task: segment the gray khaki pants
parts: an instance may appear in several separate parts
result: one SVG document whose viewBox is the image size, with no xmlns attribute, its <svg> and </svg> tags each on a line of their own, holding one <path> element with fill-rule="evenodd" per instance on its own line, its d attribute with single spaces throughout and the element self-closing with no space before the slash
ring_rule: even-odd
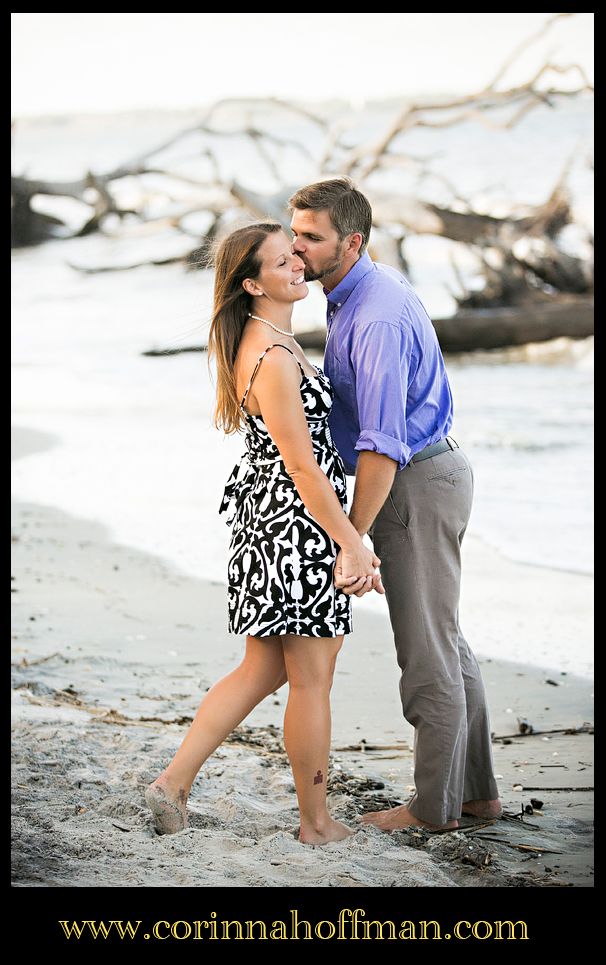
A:
<svg viewBox="0 0 606 965">
<path fill-rule="evenodd" d="M 460 817 L 463 802 L 479 799 L 492 800 L 500 797 L 494 776 L 487 700 L 478 663 L 460 629 L 458 616 L 461 572 L 460 546 L 469 520 L 473 495 L 473 471 L 460 447 L 409 465 L 397 472 L 390 494 L 368 532 L 379 557 L 401 675 L 400 692 L 404 717 L 414 728 L 414 794 L 407 805 L 414 817 L 439 826 Z"/>
</svg>

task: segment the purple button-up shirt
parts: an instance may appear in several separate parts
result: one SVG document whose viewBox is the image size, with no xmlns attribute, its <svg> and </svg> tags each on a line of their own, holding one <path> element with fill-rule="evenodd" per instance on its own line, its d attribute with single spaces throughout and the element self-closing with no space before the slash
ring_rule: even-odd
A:
<svg viewBox="0 0 606 965">
<path fill-rule="evenodd" d="M 384 454 L 398 463 L 398 470 L 403 469 L 413 455 L 446 436 L 452 424 L 453 406 L 451 391 L 435 330 L 419 298 L 402 274 L 389 266 L 373 262 L 365 252 L 348 273 L 330 293 L 324 289 L 328 299 L 327 319 L 328 329 L 324 368 L 334 387 L 335 397 L 329 423 L 334 440 L 349 475 L 354 475 L 359 451 L 370 450 Z"/>
</svg>

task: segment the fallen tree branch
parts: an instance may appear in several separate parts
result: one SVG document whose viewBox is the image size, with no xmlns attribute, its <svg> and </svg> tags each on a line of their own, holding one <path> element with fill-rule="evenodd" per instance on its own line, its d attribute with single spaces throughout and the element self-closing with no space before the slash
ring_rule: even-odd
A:
<svg viewBox="0 0 606 965">
<path fill-rule="evenodd" d="M 462 311 L 446 319 L 432 320 L 443 352 L 454 354 L 480 350 L 492 350 L 565 337 L 583 339 L 594 334 L 593 299 L 570 299 L 560 304 L 537 303 L 525 306 Z M 326 328 L 300 332 L 296 337 L 299 344 L 304 350 L 324 351 L 326 339 Z M 206 352 L 206 345 L 163 349 L 155 348 L 144 351 L 142 355 L 153 356 L 175 355 L 185 352 Z"/>
</svg>

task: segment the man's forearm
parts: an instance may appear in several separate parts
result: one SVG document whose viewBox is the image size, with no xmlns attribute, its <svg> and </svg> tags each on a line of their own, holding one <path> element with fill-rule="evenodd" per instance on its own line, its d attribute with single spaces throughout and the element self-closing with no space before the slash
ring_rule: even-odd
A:
<svg viewBox="0 0 606 965">
<path fill-rule="evenodd" d="M 362 535 L 366 533 L 379 512 L 388 496 L 393 483 L 398 464 L 393 460 L 382 454 L 372 451 L 364 451 L 360 452 L 357 465 L 355 487 L 351 510 L 349 516 L 351 522 L 357 531 Z"/>
</svg>

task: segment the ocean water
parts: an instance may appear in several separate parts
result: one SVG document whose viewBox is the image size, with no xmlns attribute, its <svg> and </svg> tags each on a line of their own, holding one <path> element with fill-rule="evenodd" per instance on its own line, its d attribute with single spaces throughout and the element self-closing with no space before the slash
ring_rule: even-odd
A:
<svg viewBox="0 0 606 965">
<path fill-rule="evenodd" d="M 212 278 L 209 272 L 185 273 L 180 266 L 142 267 L 131 271 L 90 275 L 75 271 L 69 263 L 95 263 L 113 256 L 117 245 L 97 237 L 52 243 L 13 253 L 13 424 L 47 432 L 58 439 L 54 447 L 15 462 L 13 484 L 16 498 L 44 503 L 109 525 L 114 539 L 164 556 L 189 573 L 221 583 L 225 581 L 229 530 L 217 513 L 225 481 L 244 447 L 240 436 L 225 437 L 212 427 L 214 389 L 205 354 L 191 353 L 161 358 L 143 357 L 144 349 L 205 343 L 212 296 Z M 559 341 L 500 352 L 446 357 L 456 406 L 452 435 L 464 447 L 475 468 L 475 501 L 469 532 L 509 558 L 542 567 L 587 574 L 592 572 L 593 339 Z M 107 162 L 120 160 L 154 132 L 166 136 L 167 118 L 161 133 L 150 118 L 124 129 L 124 143 L 117 144 L 112 134 L 123 122 L 119 119 L 101 135 L 99 119 L 43 126 L 28 132 L 30 174 L 69 177 L 78 172 L 59 163 L 81 130 L 80 158 L 103 142 Z M 418 239 L 413 281 L 433 317 L 452 309 L 452 299 L 443 286 L 448 277 L 440 241 Z M 326 303 L 319 286 L 310 286 L 310 295 L 295 307 L 294 323 L 300 329 L 323 323 Z M 573 110 L 568 141 L 577 144 L 585 128 Z M 133 233 L 129 248 L 137 258 L 150 239 Z M 44 157 L 41 148 L 52 127 L 60 139 Z M 588 207 L 587 183 L 577 188 L 580 207 Z M 451 151 L 462 150 L 457 132 Z M 552 169 L 544 177 L 545 189 L 552 183 Z M 526 174 L 534 178 L 535 158 Z M 183 120 L 172 118 L 175 131 Z M 478 192 L 485 185 L 477 176 Z"/>
</svg>

